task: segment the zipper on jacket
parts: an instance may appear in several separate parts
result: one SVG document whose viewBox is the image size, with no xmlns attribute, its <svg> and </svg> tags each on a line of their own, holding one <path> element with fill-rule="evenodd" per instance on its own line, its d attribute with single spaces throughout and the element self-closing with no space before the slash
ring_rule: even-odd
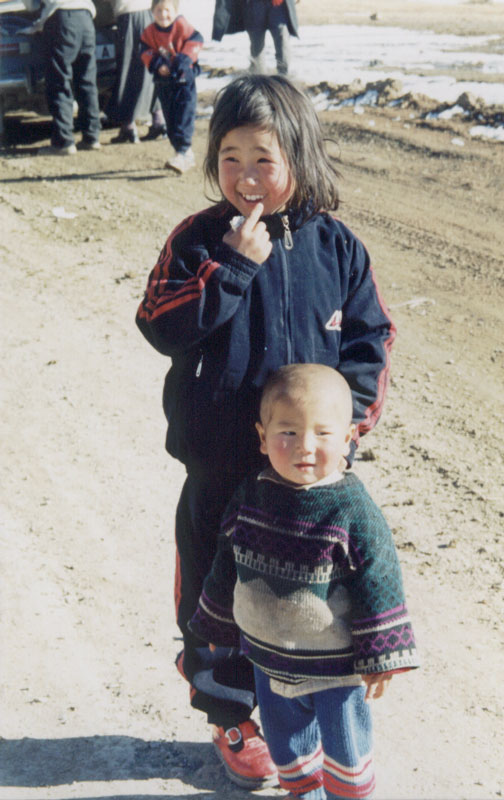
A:
<svg viewBox="0 0 504 800">
<path fill-rule="evenodd" d="M 291 318 L 288 299 L 290 295 L 290 281 L 289 258 L 286 251 L 291 250 L 293 245 L 292 238 L 287 216 L 280 217 L 286 233 L 290 239 L 286 242 L 284 237 L 284 248 L 278 247 L 278 256 L 281 264 L 282 288 L 282 303 L 283 307 L 282 311 L 282 315 L 284 319 L 285 333 L 284 337 L 286 364 L 292 363 L 292 352 L 293 348 L 292 335 Z"/>
<path fill-rule="evenodd" d="M 195 377 L 198 378 L 200 377 L 202 369 L 203 361 L 203 354 L 201 354 L 201 356 L 197 365 L 197 367 L 195 373 Z"/>
<path fill-rule="evenodd" d="M 290 229 L 289 220 L 287 214 L 281 216 L 281 219 L 284 230 L 284 235 L 283 239 L 285 248 L 287 250 L 293 249 L 293 241 L 292 234 Z"/>
</svg>

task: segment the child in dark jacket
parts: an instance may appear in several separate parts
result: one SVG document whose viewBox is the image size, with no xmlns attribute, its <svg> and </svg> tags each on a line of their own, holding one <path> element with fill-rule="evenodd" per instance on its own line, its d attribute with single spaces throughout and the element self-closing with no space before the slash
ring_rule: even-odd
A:
<svg viewBox="0 0 504 800">
<path fill-rule="evenodd" d="M 269 457 L 270 466 L 245 480 L 233 497 L 224 515 L 217 553 L 190 627 L 199 637 L 214 644 L 239 647 L 254 665 L 260 714 L 269 749 L 278 768 L 280 785 L 302 800 L 371 797 L 374 789 L 371 716 L 365 700 L 382 695 L 392 675 L 418 666 L 414 637 L 405 602 L 400 567 L 389 526 L 355 474 L 340 472 L 340 459 L 347 454 L 353 432 L 351 391 L 340 373 L 321 364 L 292 364 L 281 368 L 267 380 L 261 401 L 259 431 L 261 452 Z"/>
<path fill-rule="evenodd" d="M 195 123 L 197 97 L 195 79 L 199 73 L 198 56 L 203 44 L 203 37 L 183 16 L 178 14 L 179 0 L 152 0 L 151 10 L 155 21 L 143 31 L 141 38 L 141 57 L 146 67 L 153 75 L 167 128 L 168 138 L 175 151 L 175 155 L 166 163 L 166 167 L 181 174 L 194 166 L 195 162 L 191 146 Z"/>
<path fill-rule="evenodd" d="M 186 626 L 196 610 L 203 582 L 212 565 L 222 513 L 242 479 L 265 463 L 256 446 L 256 423 L 261 389 L 270 373 L 285 364 L 302 362 L 321 363 L 341 371 L 351 387 L 355 429 L 347 458 L 350 464 L 360 436 L 372 428 L 380 416 L 388 381 L 390 349 L 396 332 L 379 294 L 367 252 L 359 240 L 329 212 L 338 206 L 337 174 L 325 150 L 319 121 L 310 100 L 284 76 L 247 75 L 235 79 L 219 93 L 210 123 L 205 175 L 222 193 L 221 201 L 181 222 L 168 239 L 149 278 L 147 289 L 137 314 L 137 324 L 151 345 L 172 359 L 164 390 L 164 408 L 168 421 L 167 452 L 184 463 L 188 472 L 176 512 L 177 565 L 176 576 L 177 621 L 184 637 L 184 649 L 176 663 L 191 685 L 191 705 L 204 710 L 215 727 L 214 740 L 233 780 L 252 789 L 274 779 L 276 770 L 249 716 L 255 704 L 253 670 L 245 657 L 227 651 L 214 654 Z"/>
</svg>

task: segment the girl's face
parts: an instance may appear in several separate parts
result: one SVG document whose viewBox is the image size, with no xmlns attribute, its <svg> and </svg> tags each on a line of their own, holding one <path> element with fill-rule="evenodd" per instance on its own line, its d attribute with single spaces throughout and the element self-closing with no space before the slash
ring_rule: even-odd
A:
<svg viewBox="0 0 504 800">
<path fill-rule="evenodd" d="M 285 156 L 280 147 L 276 134 L 251 125 L 246 125 L 232 130 L 222 139 L 218 157 L 218 169 L 219 185 L 224 196 L 243 216 L 248 217 L 256 204 L 261 202 L 264 206 L 264 216 L 284 210 L 294 191 L 294 182 Z"/>
<path fill-rule="evenodd" d="M 172 0 L 160 0 L 152 9 L 152 13 L 155 21 L 160 27 L 167 28 L 172 24 L 177 16 L 177 11 Z"/>
</svg>

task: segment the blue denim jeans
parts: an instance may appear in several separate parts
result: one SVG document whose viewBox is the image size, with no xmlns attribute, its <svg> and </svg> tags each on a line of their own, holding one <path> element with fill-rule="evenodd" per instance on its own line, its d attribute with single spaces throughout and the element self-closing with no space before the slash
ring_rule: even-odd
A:
<svg viewBox="0 0 504 800">
<path fill-rule="evenodd" d="M 305 800 L 336 800 L 352 798 L 372 798 L 375 783 L 372 750 L 372 724 L 369 704 L 364 699 L 365 691 L 364 687 L 340 687 L 292 698 L 285 698 L 271 691 L 268 677 L 255 666 L 256 691 L 264 735 L 272 758 L 278 769 L 280 785 L 296 797 Z"/>
</svg>

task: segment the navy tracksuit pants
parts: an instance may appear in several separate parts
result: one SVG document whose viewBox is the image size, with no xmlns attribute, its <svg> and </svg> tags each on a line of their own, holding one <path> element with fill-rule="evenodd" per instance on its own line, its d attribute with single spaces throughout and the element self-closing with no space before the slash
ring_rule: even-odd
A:
<svg viewBox="0 0 504 800">
<path fill-rule="evenodd" d="M 183 634 L 184 649 L 177 659 L 177 667 L 191 685 L 191 705 L 207 713 L 209 722 L 227 728 L 232 727 L 247 719 L 256 704 L 252 664 L 234 648 L 218 648 L 215 653 L 211 653 L 206 642 L 199 639 L 188 630 L 187 624 L 196 610 L 204 580 L 211 567 L 216 550 L 221 518 L 227 504 L 236 487 L 235 481 L 229 481 L 221 474 L 218 479 L 196 477 L 189 475 L 184 484 L 177 509 L 176 520 L 177 565 L 176 570 L 175 597 L 178 625 Z"/>
</svg>

